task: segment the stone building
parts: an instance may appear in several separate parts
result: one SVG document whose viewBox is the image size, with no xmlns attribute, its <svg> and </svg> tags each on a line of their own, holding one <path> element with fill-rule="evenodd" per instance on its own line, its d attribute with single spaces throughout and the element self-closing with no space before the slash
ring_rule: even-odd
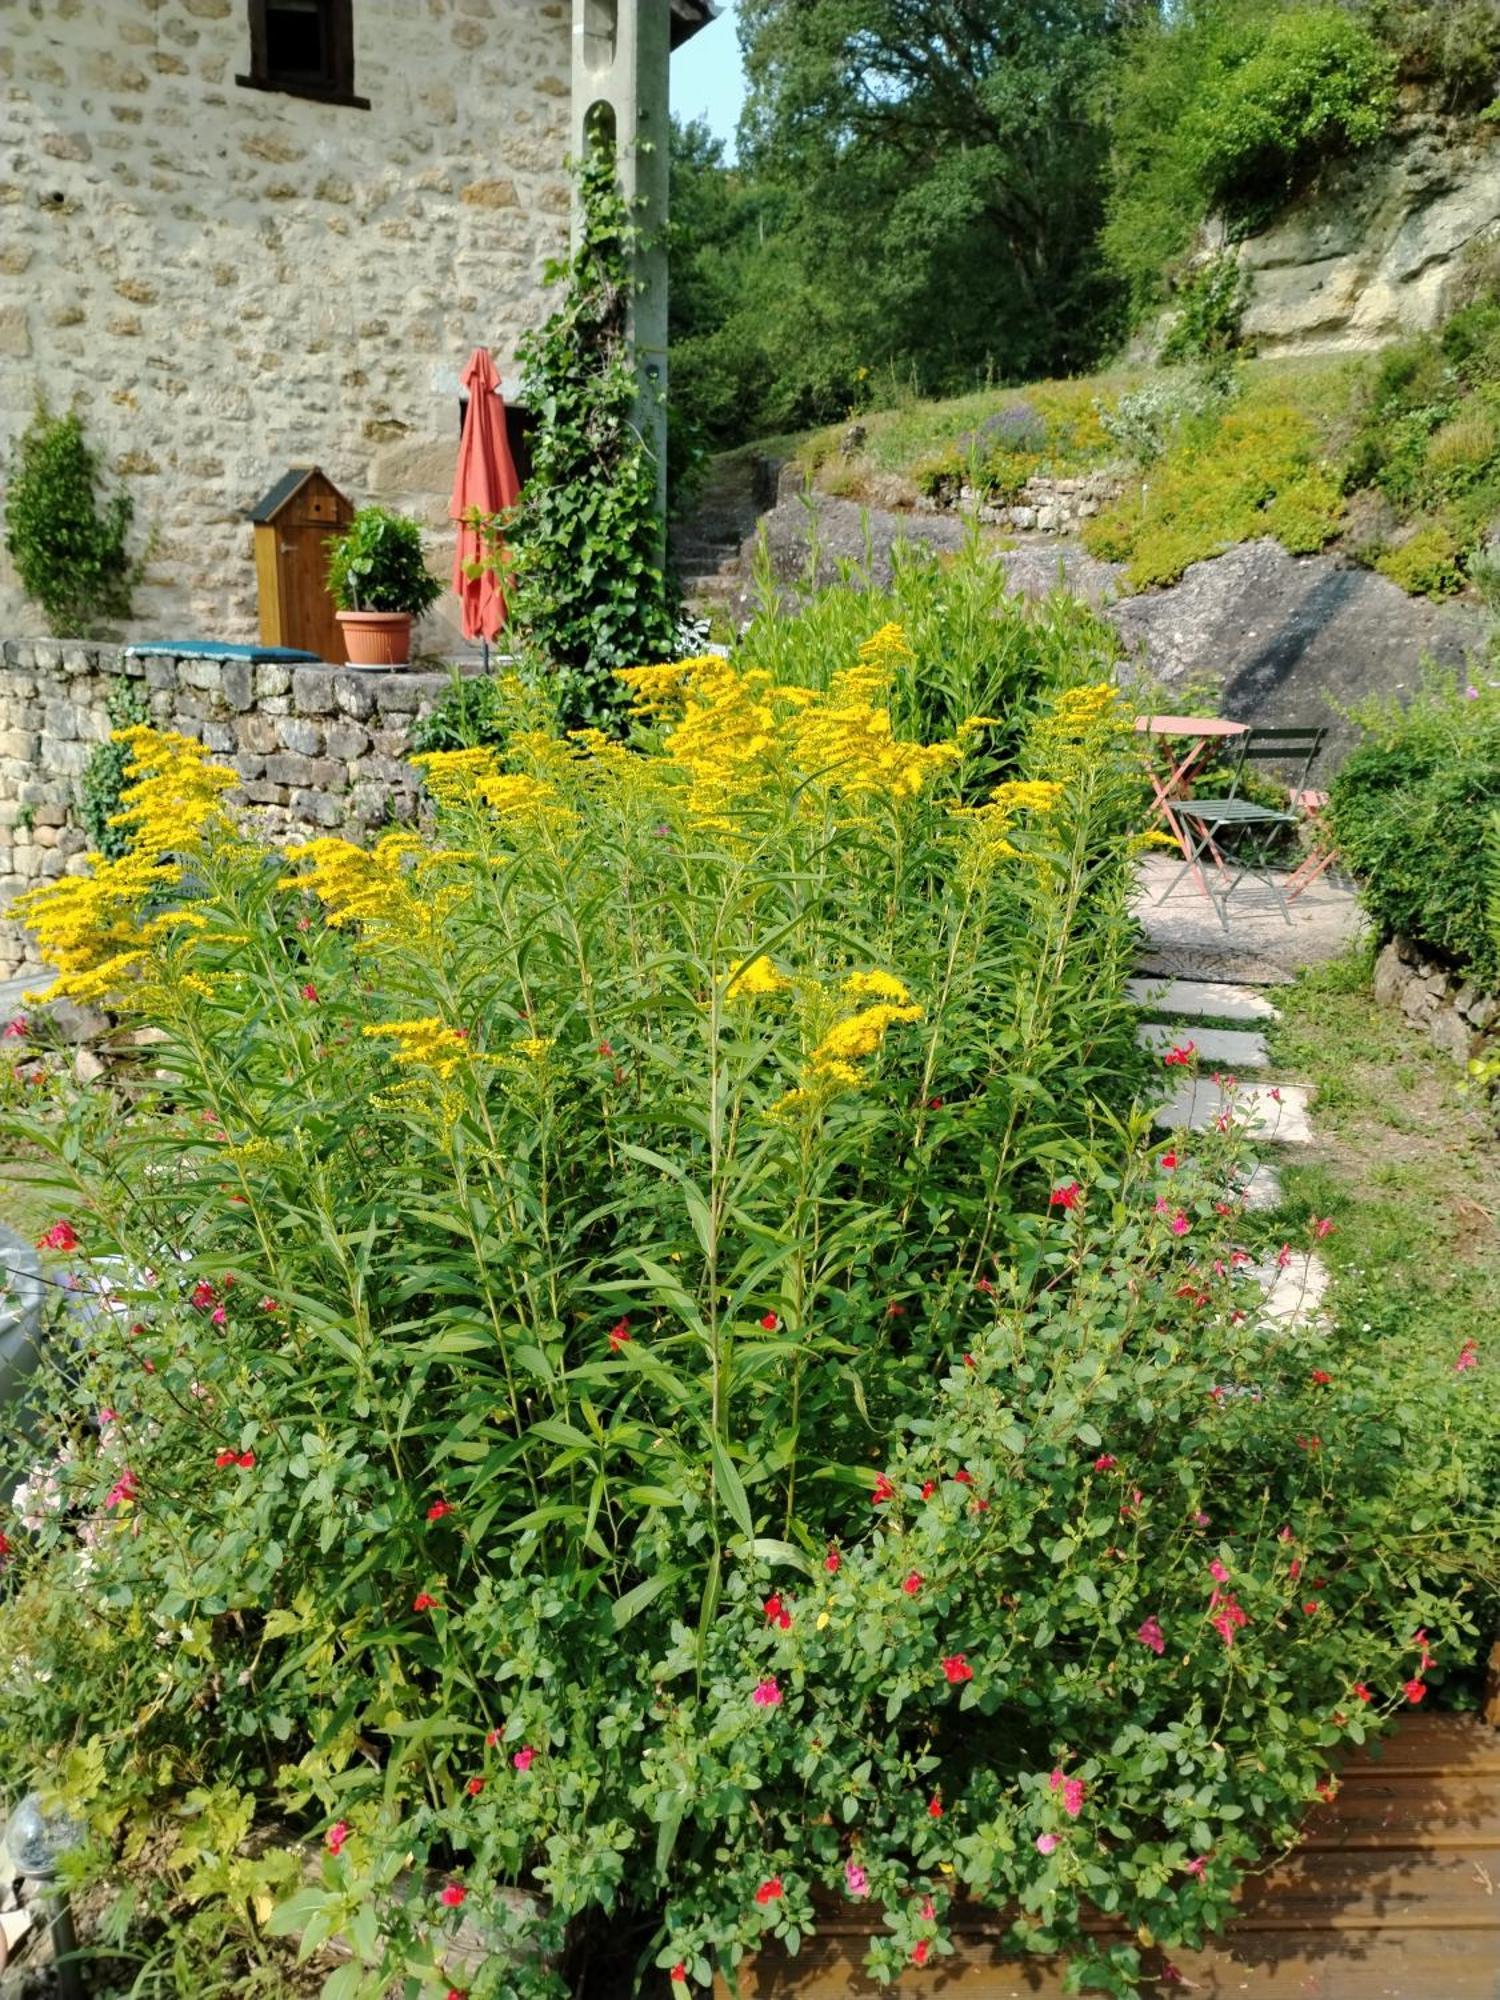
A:
<svg viewBox="0 0 1500 2000">
<path fill-rule="evenodd" d="M 605 106 L 627 177 L 647 204 L 664 200 L 668 49 L 713 16 L 713 0 L 0 0 L 0 454 L 26 425 L 40 395 L 56 411 L 79 406 L 108 474 L 131 492 L 149 564 L 128 637 L 254 639 L 258 630 L 249 508 L 291 465 L 316 464 L 357 504 L 373 499 L 417 514 L 430 534 L 430 562 L 441 575 L 451 558 L 447 510 L 458 427 L 458 371 L 474 345 L 488 345 L 511 388 L 517 340 L 547 312 L 542 267 L 566 248 L 571 202 L 565 163 L 587 118 Z M 652 268 L 637 322 L 644 373 L 662 385 L 665 272 Z M 0 633 L 25 636 L 43 629 L 0 554 Z M 441 608 L 425 631 L 428 646 L 446 642 Z"/>
</svg>

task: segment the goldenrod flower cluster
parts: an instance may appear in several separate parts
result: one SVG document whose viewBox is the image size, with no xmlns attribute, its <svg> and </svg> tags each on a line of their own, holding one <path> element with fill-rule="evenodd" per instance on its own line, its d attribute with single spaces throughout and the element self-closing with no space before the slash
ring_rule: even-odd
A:
<svg viewBox="0 0 1500 2000">
<path fill-rule="evenodd" d="M 113 861 L 91 853 L 88 875 L 67 876 L 26 891 L 14 901 L 14 912 L 31 928 L 41 955 L 59 974 L 47 994 L 90 1003 L 110 999 L 145 970 L 155 948 L 172 929 L 202 922 L 189 910 L 151 910 L 151 905 L 182 881 L 182 869 L 170 856 L 192 853 L 211 829 L 228 827 L 220 801 L 239 782 L 234 771 L 209 763 L 203 745 L 184 735 L 137 726 L 115 733 L 130 751 L 121 810 L 112 821 L 127 832 L 127 853 Z M 173 979 L 178 989 L 204 994 L 212 990 L 205 979 L 178 966 Z"/>
<path fill-rule="evenodd" d="M 786 991 L 791 983 L 777 971 L 769 958 L 763 954 L 740 963 L 733 968 L 725 989 L 725 996 L 729 1001 L 767 997 Z"/>
<path fill-rule="evenodd" d="M 182 734 L 138 725 L 115 732 L 114 740 L 127 746 L 131 754 L 124 775 L 130 781 L 120 793 L 121 808 L 110 823 L 125 830 L 132 846 L 149 856 L 187 851 L 213 822 L 226 826 L 221 805 L 223 794 L 241 782 L 234 770 L 210 763 L 204 745 Z"/>
<path fill-rule="evenodd" d="M 1020 852 L 1010 837 L 1017 815 L 1026 811 L 1043 816 L 1054 811 L 1065 788 L 1062 783 L 1049 780 L 1007 781 L 994 788 L 988 802 L 976 808 L 955 808 L 954 816 L 962 825 L 962 840 L 959 858 L 959 885 L 968 891 L 982 884 L 998 861 L 1018 858 Z"/>
<path fill-rule="evenodd" d="M 736 805 L 760 793 L 772 777 L 855 799 L 877 796 L 900 802 L 920 796 L 938 777 L 961 762 L 969 730 L 958 740 L 929 745 L 903 742 L 894 736 L 888 702 L 893 678 L 913 657 L 898 626 L 886 625 L 861 648 L 858 664 L 834 673 L 826 692 L 777 682 L 763 669 L 742 670 L 715 656 L 629 670 L 619 676 L 635 695 L 634 713 L 665 728 L 667 757 L 689 777 L 689 810 L 704 823 L 731 831 Z"/>
<path fill-rule="evenodd" d="M 843 981 L 842 990 L 846 997 L 854 1001 L 871 1000 L 887 1001 L 899 1007 L 910 1003 L 910 994 L 906 986 L 895 976 L 877 969 L 853 973 Z"/>
<path fill-rule="evenodd" d="M 460 1066 L 472 1060 L 472 1051 L 464 1032 L 444 1025 L 436 1016 L 412 1020 L 367 1026 L 361 1030 L 365 1038 L 391 1040 L 395 1045 L 391 1051 L 393 1060 L 399 1065 L 427 1070 L 446 1081 Z"/>
<path fill-rule="evenodd" d="M 785 1116 L 803 1109 L 815 1109 L 841 1090 L 860 1088 L 868 1076 L 859 1066 L 879 1052 L 891 1027 L 922 1019 L 922 1007 L 911 1002 L 908 990 L 897 977 L 877 970 L 851 974 L 841 984 L 840 1005 L 880 995 L 825 1030 L 803 1063 L 801 1082 L 772 1106 L 773 1115 Z"/>
<path fill-rule="evenodd" d="M 309 891 L 325 906 L 330 924 L 339 928 L 358 925 L 371 934 L 407 939 L 432 937 L 455 902 L 464 899 L 468 892 L 453 885 L 433 893 L 422 877 L 452 858 L 447 852 L 429 850 L 420 837 L 407 831 L 385 834 L 370 851 L 335 837 L 321 837 L 288 849 L 288 859 L 299 872 L 284 877 L 280 886 Z"/>
<path fill-rule="evenodd" d="M 485 806 L 501 818 L 519 818 L 535 821 L 550 816 L 560 818 L 568 816 L 552 783 L 529 773 L 505 773 L 492 750 L 480 748 L 448 752 L 432 752 L 410 759 L 423 773 L 429 791 L 439 806 Z"/>
<path fill-rule="evenodd" d="M 857 1012 L 828 1031 L 811 1053 L 808 1066 L 815 1073 L 822 1071 L 839 1072 L 875 1054 L 882 1045 L 888 1029 L 895 1024 L 916 1021 L 923 1015 L 920 1006 L 878 1002 Z"/>
</svg>

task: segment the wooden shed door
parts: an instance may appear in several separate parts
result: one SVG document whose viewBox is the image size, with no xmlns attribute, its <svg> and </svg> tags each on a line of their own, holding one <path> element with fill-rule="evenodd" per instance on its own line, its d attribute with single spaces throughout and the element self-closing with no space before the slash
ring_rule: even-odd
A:
<svg viewBox="0 0 1500 2000">
<path fill-rule="evenodd" d="M 327 584 L 328 542 L 340 529 L 327 495 L 315 494 L 294 502 L 275 524 L 280 603 L 282 608 L 283 645 L 313 651 L 319 658 L 339 665 L 345 662 L 344 644 Z"/>
</svg>

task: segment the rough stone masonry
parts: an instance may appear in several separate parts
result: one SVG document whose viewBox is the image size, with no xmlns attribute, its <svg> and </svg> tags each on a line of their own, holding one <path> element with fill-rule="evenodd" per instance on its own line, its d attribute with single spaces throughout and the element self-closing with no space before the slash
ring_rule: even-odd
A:
<svg viewBox="0 0 1500 2000">
<path fill-rule="evenodd" d="M 258 632 L 251 532 L 243 513 L 291 464 L 316 463 L 357 503 L 375 499 L 421 517 L 438 575 L 451 559 L 446 507 L 458 438 L 457 370 L 477 343 L 511 373 L 517 339 L 548 310 L 541 268 L 567 245 L 572 0 L 355 0 L 353 89 L 369 108 L 243 86 L 251 55 L 249 0 L 0 0 L 0 458 L 44 396 L 56 412 L 78 404 L 107 473 L 131 492 L 150 557 L 130 636 L 253 639 Z M 25 634 L 44 629 L 0 553 L 0 631 Z"/>
<path fill-rule="evenodd" d="M 0 979 L 28 963 L 28 943 L 20 925 L 3 914 L 12 896 L 33 883 L 84 870 L 87 841 L 77 813 L 77 783 L 93 747 L 110 734 L 109 699 L 122 676 L 141 692 L 152 723 L 191 735 L 240 774 L 241 786 L 230 801 L 247 806 L 272 839 L 304 838 L 334 830 L 357 840 L 385 824 L 414 820 L 418 807 L 417 773 L 405 761 L 413 725 L 450 683 L 448 673 L 377 673 L 320 666 L 301 667 L 187 656 L 143 655 L 109 646 L 41 639 L 0 645 Z"/>
</svg>

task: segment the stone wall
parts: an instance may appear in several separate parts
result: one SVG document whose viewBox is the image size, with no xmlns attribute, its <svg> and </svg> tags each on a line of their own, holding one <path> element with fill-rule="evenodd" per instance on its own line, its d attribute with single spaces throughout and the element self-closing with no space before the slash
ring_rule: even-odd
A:
<svg viewBox="0 0 1500 2000">
<path fill-rule="evenodd" d="M 316 102 L 235 83 L 251 67 L 247 0 L 0 0 L 0 456 L 44 395 L 57 410 L 79 402 L 107 473 L 133 495 L 141 543 L 154 538 L 130 636 L 248 640 L 258 636 L 251 529 L 242 515 L 291 464 L 317 463 L 357 504 L 373 499 L 417 513 L 431 533 L 430 562 L 444 576 L 452 559 L 446 509 L 457 443 L 457 374 L 473 345 L 486 344 L 509 375 L 518 337 L 546 311 L 540 268 L 566 245 L 572 0 L 356 0 L 354 87 L 370 108 Z M 42 630 L 0 554 L 0 631 Z"/>
<path fill-rule="evenodd" d="M 31 884 L 83 869 L 86 843 L 77 808 L 78 783 L 93 747 L 110 735 L 109 698 L 122 676 L 138 687 L 154 723 L 191 735 L 240 773 L 242 785 L 231 801 L 247 806 L 273 838 L 304 837 L 335 830 L 357 839 L 389 821 L 411 820 L 417 811 L 417 775 L 404 760 L 413 726 L 450 683 L 447 673 L 390 672 L 139 654 L 109 646 L 42 640 L 5 642 L 0 648 L 0 977 L 15 971 L 28 957 L 24 932 L 3 911 L 12 896 Z"/>
<path fill-rule="evenodd" d="M 949 507 L 974 516 L 986 524 L 1017 532 L 1071 533 L 1119 497 L 1124 487 L 1119 473 L 1105 470 L 1074 477 L 1035 477 L 1028 481 L 1013 501 L 990 500 L 972 486 L 955 480 L 949 490 L 916 502 L 920 511 L 939 511 Z"/>
<path fill-rule="evenodd" d="M 1413 1026 L 1425 1031 L 1436 1046 L 1459 1064 L 1500 1052 L 1500 996 L 1488 994 L 1422 954 L 1418 947 L 1397 937 L 1384 946 L 1377 959 L 1374 977 L 1375 998 L 1383 1005 L 1398 1007 Z"/>
<path fill-rule="evenodd" d="M 1264 355 L 1376 347 L 1403 334 L 1433 328 L 1451 309 L 1469 257 L 1495 241 L 1500 230 L 1500 130 L 1412 109 L 1385 145 L 1327 164 L 1314 187 L 1265 230 L 1240 243 L 1237 255 L 1252 284 L 1244 331 Z M 1223 246 L 1223 232 L 1210 231 L 1209 251 Z"/>
</svg>

